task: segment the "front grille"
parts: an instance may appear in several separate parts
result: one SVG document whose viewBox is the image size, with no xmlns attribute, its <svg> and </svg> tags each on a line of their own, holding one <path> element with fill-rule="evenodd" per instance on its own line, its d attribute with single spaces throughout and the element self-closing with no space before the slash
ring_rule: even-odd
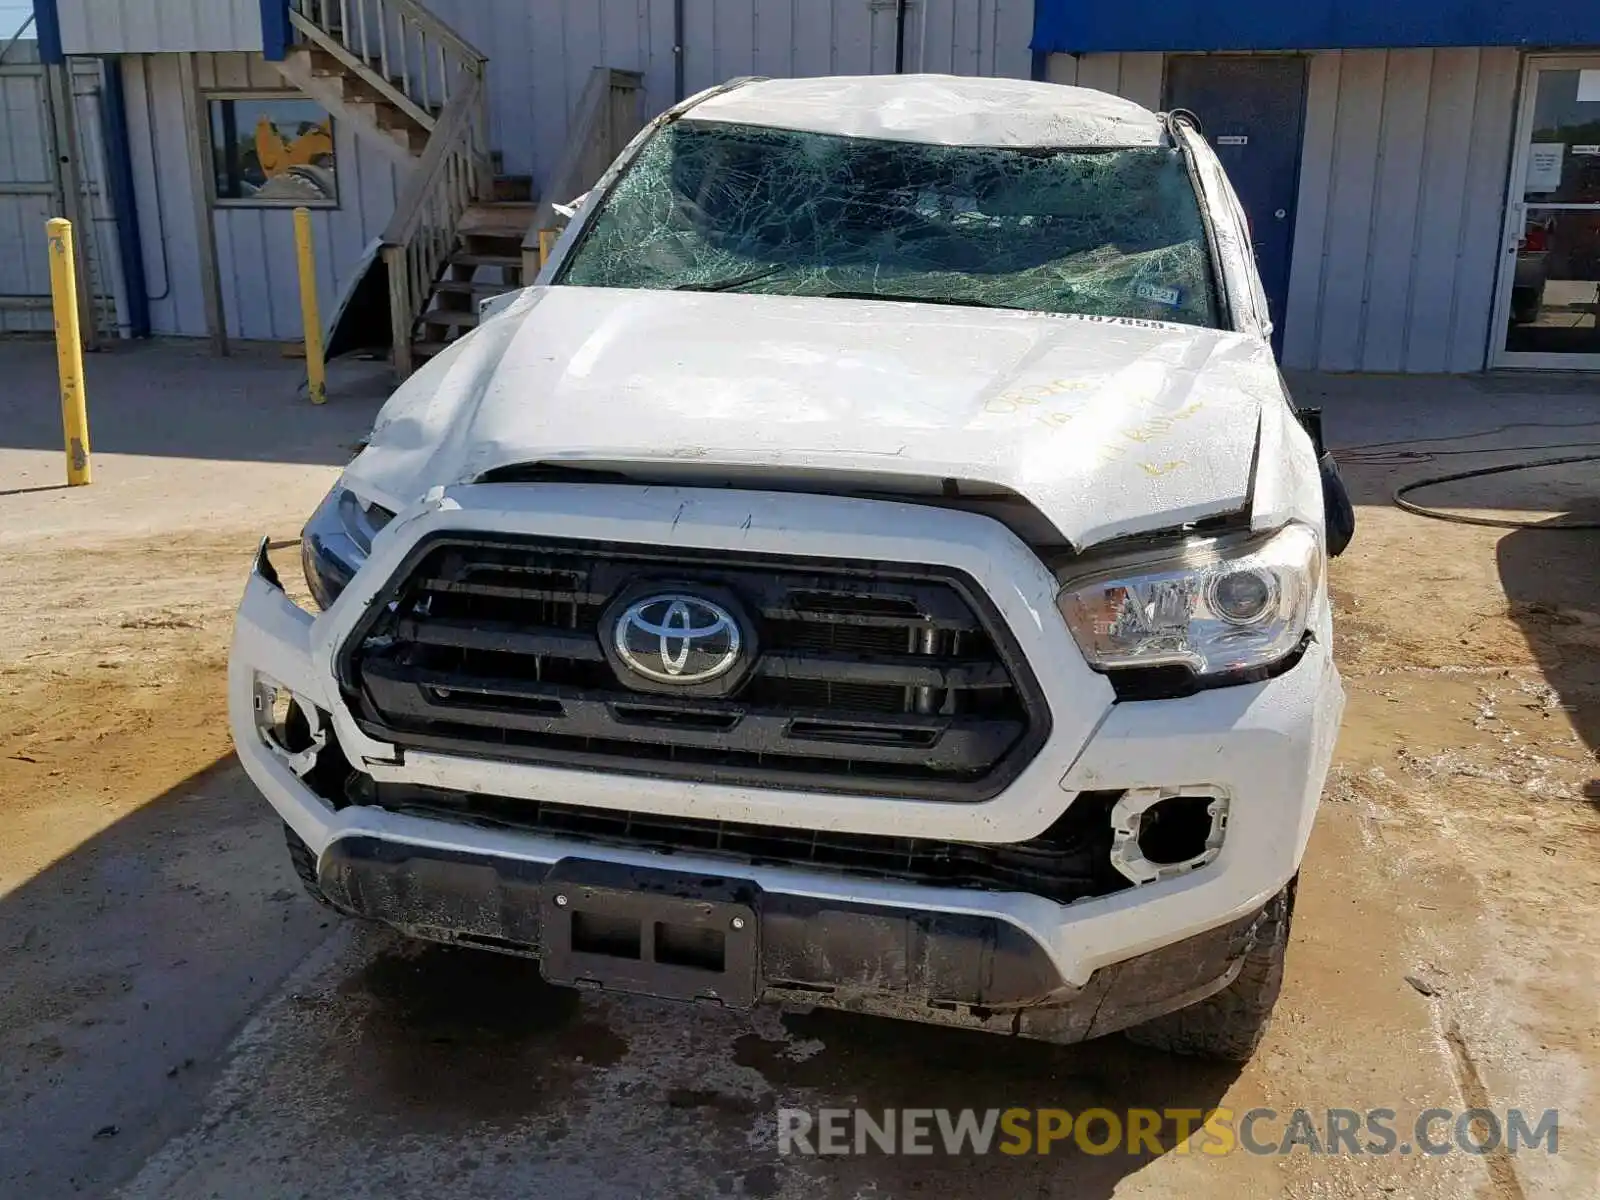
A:
<svg viewBox="0 0 1600 1200">
<path fill-rule="evenodd" d="M 1049 714 L 1037 684 L 992 604 L 968 578 L 954 570 L 443 533 L 419 543 L 347 643 L 341 658 L 341 682 L 364 731 L 403 747 L 572 767 L 723 783 L 973 801 L 993 797 L 1020 772 L 1049 734 Z M 632 596 L 642 586 L 731 596 L 746 613 L 758 649 L 744 676 L 723 696 L 627 687 L 602 648 L 602 615 L 625 590 Z"/>
<path fill-rule="evenodd" d="M 487 827 L 537 832 L 579 842 L 663 853 L 690 853 L 747 865 L 819 869 L 853 876 L 942 887 L 1025 892 L 1063 903 L 1108 894 L 1133 885 L 1112 866 L 1111 811 L 1121 792 L 1080 792 L 1063 816 L 1041 835 L 1021 843 L 989 844 L 807 830 L 526 801 L 401 785 L 364 783 L 369 792 L 352 799 L 402 813 Z"/>
</svg>

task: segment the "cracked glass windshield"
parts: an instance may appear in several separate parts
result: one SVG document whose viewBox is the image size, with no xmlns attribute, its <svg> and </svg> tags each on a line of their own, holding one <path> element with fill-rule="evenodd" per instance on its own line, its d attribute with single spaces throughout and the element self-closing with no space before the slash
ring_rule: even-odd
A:
<svg viewBox="0 0 1600 1200">
<path fill-rule="evenodd" d="M 1152 319 L 1207 326 L 1217 325 L 1203 223 L 1184 160 L 1168 146 L 1101 150 L 1027 150 L 918 144 L 687 120 L 666 127 L 649 141 L 615 185 L 557 281 L 569 285 L 892 299 Z"/>
</svg>

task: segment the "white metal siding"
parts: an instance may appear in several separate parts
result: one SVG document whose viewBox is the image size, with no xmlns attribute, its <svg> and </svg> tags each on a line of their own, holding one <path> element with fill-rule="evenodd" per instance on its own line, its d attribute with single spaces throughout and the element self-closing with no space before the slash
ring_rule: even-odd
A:
<svg viewBox="0 0 1600 1200">
<path fill-rule="evenodd" d="M 1129 52 L 1079 55 L 1054 54 L 1049 57 L 1047 75 L 1049 82 L 1090 88 L 1125 97 L 1153 110 L 1161 109 L 1163 96 L 1164 56 L 1158 52 Z"/>
<path fill-rule="evenodd" d="M 428 0 L 429 7 L 488 55 L 493 145 L 503 150 L 508 171 L 533 174 L 537 185 L 552 171 L 565 145 L 569 117 L 593 66 L 637 70 L 645 76 L 645 115 L 653 115 L 675 102 L 673 0 Z M 892 72 L 895 52 L 895 0 L 684 0 L 684 93 L 689 94 L 740 75 L 801 76 Z M 1030 68 L 1031 0 L 910 0 L 905 45 L 905 70 L 1027 78 Z"/>
<path fill-rule="evenodd" d="M 129 60 L 125 77 L 137 199 L 144 243 L 153 328 L 156 333 L 202 336 L 207 332 L 188 159 L 177 57 L 168 55 Z M 227 207 L 212 210 L 228 336 L 241 339 L 296 340 L 302 336 L 291 209 Z M 328 316 L 370 242 L 378 236 L 392 215 L 400 184 L 391 162 L 347 122 L 335 122 L 335 151 L 340 203 L 338 209 L 312 209 L 322 313 Z M 200 88 L 285 90 L 284 79 L 257 54 L 201 55 L 196 68 Z"/>
<path fill-rule="evenodd" d="M 1520 57 L 1515 49 L 1326 51 L 1311 55 L 1283 359 L 1286 366 L 1342 371 L 1455 372 L 1483 370 L 1493 301 Z M 1050 81 L 1091 87 L 1125 96 L 1153 109 L 1163 102 L 1164 58 L 1158 52 L 1050 57 Z"/>
<path fill-rule="evenodd" d="M 55 214 L 56 200 L 50 192 L 7 194 L 5 184 L 51 188 L 56 178 L 51 157 L 47 112 L 43 98 L 44 80 L 40 67 L 0 67 L 0 295 L 19 297 L 48 297 L 50 290 L 48 261 L 45 244 L 45 222 Z M 0 331 L 48 331 L 52 326 L 51 311 L 0 307 Z"/>
<path fill-rule="evenodd" d="M 67 54 L 153 53 L 199 51 L 260 51 L 263 43 L 260 0 L 57 0 L 63 50 Z"/>
<path fill-rule="evenodd" d="M 1498 259 L 1519 66 L 1517 50 L 1469 49 L 1322 52 L 1312 56 L 1284 352 L 1286 366 L 1342 371 L 1463 372 L 1484 368 Z"/>
<path fill-rule="evenodd" d="M 0 304 L 0 332 L 50 332 L 54 326 L 49 304 L 50 280 L 45 231 L 46 221 L 63 213 L 43 68 L 38 62 L 36 43 L 29 41 L 14 45 L 0 69 L 0 296 L 37 299 L 41 305 L 25 307 Z M 120 297 L 122 283 L 116 261 L 117 247 L 115 224 L 105 186 L 98 63 L 80 62 L 73 67 L 74 108 L 80 147 L 79 165 L 84 193 L 83 213 L 93 228 L 75 230 L 76 252 L 87 259 L 91 287 L 99 297 Z"/>
</svg>

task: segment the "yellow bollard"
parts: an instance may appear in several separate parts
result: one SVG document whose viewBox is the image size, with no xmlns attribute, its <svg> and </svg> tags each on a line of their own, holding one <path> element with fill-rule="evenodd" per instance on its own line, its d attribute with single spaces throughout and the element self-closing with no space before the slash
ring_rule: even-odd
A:
<svg viewBox="0 0 1600 1200">
<path fill-rule="evenodd" d="M 548 260 L 552 252 L 558 236 L 558 231 L 550 229 L 538 231 L 539 262 L 541 270 Z"/>
<path fill-rule="evenodd" d="M 71 221 L 56 217 L 47 222 L 54 320 L 67 466 L 68 486 L 89 485 L 92 481 L 81 337 Z"/>
<path fill-rule="evenodd" d="M 316 282 L 313 242 L 309 208 L 298 207 L 293 211 L 298 260 L 300 289 L 309 396 L 313 404 L 326 403 L 325 361 Z"/>
</svg>

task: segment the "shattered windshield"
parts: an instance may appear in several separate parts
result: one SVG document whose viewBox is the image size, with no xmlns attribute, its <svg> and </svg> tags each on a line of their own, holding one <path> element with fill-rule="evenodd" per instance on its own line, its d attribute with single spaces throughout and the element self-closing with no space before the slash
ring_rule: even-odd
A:
<svg viewBox="0 0 1600 1200">
<path fill-rule="evenodd" d="M 984 148 L 895 142 L 780 129 L 684 120 L 654 135 L 612 188 L 556 282 L 584 286 L 882 298 L 1162 320 L 1214 327 L 1218 322 L 1202 218 L 1181 152 L 1169 147 L 1066 150 Z"/>
</svg>

